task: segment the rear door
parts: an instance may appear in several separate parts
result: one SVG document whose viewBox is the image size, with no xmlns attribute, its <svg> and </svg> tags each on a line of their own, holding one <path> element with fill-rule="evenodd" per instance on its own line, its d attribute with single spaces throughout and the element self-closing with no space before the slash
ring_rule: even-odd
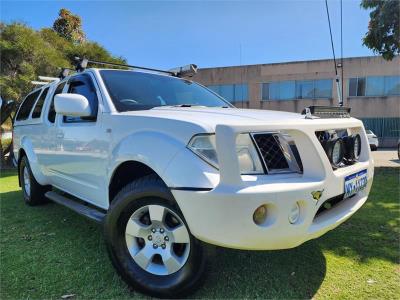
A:
<svg viewBox="0 0 400 300">
<path fill-rule="evenodd" d="M 90 74 L 86 73 L 75 76 L 69 80 L 66 92 L 78 94 L 85 96 L 88 100 L 92 111 L 92 115 L 88 117 L 79 117 L 63 116 L 57 115 L 57 130 L 56 134 L 57 152 L 57 162 L 54 167 L 57 173 L 56 186 L 65 191 L 82 199 L 99 206 L 106 207 L 106 203 L 101 203 L 101 199 L 107 199 L 104 196 L 107 190 L 105 182 L 106 174 L 106 164 L 108 157 L 109 136 L 105 131 L 102 125 L 101 118 L 101 97 L 93 77 Z"/>
<path fill-rule="evenodd" d="M 58 155 L 56 147 L 56 123 L 55 125 L 56 115 L 54 105 L 54 99 L 55 95 L 62 93 L 66 85 L 66 81 L 58 83 L 54 90 L 49 92 L 50 93 L 42 108 L 40 108 L 40 98 L 32 112 L 32 118 L 36 118 L 39 113 L 39 117 L 42 121 L 41 131 L 35 138 L 35 145 L 39 163 L 42 169 L 42 171 L 49 179 L 52 185 L 55 178 L 55 172 L 54 170 Z"/>
</svg>

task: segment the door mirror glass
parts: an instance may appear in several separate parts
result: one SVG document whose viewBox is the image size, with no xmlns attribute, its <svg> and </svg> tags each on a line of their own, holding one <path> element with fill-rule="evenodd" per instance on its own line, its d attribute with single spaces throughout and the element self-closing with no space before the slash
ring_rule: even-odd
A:
<svg viewBox="0 0 400 300">
<path fill-rule="evenodd" d="M 55 103 L 55 109 L 56 113 L 62 115 L 66 116 L 81 117 L 86 117 L 91 116 L 91 110 L 88 99 L 84 96 L 79 94 L 62 93 L 55 96 L 54 105 Z"/>
</svg>

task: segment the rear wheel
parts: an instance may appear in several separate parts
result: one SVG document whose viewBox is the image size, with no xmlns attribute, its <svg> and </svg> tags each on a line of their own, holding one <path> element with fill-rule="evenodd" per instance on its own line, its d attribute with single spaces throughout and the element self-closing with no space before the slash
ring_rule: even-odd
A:
<svg viewBox="0 0 400 300">
<path fill-rule="evenodd" d="M 24 200 L 27 204 L 33 206 L 43 204 L 48 202 L 48 200 L 45 196 L 45 193 L 51 189 L 47 186 L 43 186 L 38 183 L 35 179 L 32 173 L 29 163 L 28 159 L 25 155 L 21 160 L 19 168 L 20 179 Z"/>
<path fill-rule="evenodd" d="M 201 281 L 205 264 L 205 257 L 201 243 L 192 236 L 182 214 L 176 204 L 170 191 L 157 176 L 150 175 L 135 181 L 123 188 L 113 201 L 110 207 L 105 224 L 105 235 L 107 246 L 112 262 L 123 279 L 134 288 L 153 296 L 164 297 L 176 297 L 185 295 L 193 291 Z"/>
</svg>

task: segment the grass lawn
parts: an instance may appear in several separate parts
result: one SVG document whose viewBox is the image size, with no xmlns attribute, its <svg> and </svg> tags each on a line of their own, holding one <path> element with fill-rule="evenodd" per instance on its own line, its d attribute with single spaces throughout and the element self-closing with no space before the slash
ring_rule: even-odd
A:
<svg viewBox="0 0 400 300">
<path fill-rule="evenodd" d="M 399 241 L 399 169 L 377 169 L 374 184 L 370 198 L 363 208 L 348 221 L 335 230 L 316 240 L 310 241 L 295 249 L 280 251 L 262 252 L 240 251 L 216 248 L 210 257 L 208 275 L 203 287 L 192 296 L 196 298 L 271 298 L 298 299 L 349 298 L 398 299 L 400 292 Z M 24 204 L 15 172 L 3 172 L 0 181 L 0 226 L 1 230 L 0 247 L 0 299 L 35 299 L 60 298 L 64 295 L 71 294 L 80 299 L 143 298 L 141 294 L 130 291 L 116 274 L 108 258 L 102 238 L 102 230 L 100 226 L 84 218 L 61 206 L 51 203 L 41 207 L 29 207 Z"/>
</svg>

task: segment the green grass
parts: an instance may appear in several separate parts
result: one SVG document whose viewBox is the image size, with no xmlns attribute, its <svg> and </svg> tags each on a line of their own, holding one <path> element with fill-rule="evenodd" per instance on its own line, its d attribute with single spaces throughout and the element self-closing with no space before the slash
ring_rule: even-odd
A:
<svg viewBox="0 0 400 300">
<path fill-rule="evenodd" d="M 299 247 L 291 250 L 264 252 L 238 251 L 219 248 L 215 248 L 210 259 L 205 284 L 192 297 L 199 298 L 270 298 L 299 299 L 348 298 L 397 299 L 400 294 L 399 237 L 399 169 L 377 169 L 373 188 L 368 202 L 351 219 L 335 230 L 316 240 L 310 241 Z M 15 172 L 2 173 L 0 181 L 1 212 L 0 299 L 38 299 L 59 298 L 67 294 L 75 294 L 78 299 L 118 299 L 144 296 L 129 290 L 116 274 L 107 256 L 102 237 L 101 227 L 63 207 L 52 203 L 39 207 L 28 207 L 23 202 Z"/>
</svg>

